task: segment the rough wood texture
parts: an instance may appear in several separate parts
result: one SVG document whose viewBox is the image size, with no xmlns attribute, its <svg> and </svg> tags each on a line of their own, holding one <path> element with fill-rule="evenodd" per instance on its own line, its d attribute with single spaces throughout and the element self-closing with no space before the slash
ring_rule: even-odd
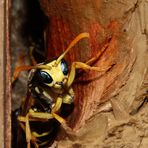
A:
<svg viewBox="0 0 148 148">
<path fill-rule="evenodd" d="M 69 124 L 76 132 L 74 137 L 68 136 L 69 138 L 54 144 L 60 147 L 102 147 L 106 146 L 111 147 L 119 147 L 123 146 L 130 147 L 135 147 L 137 146 L 146 147 L 147 143 L 147 126 L 146 122 L 148 121 L 146 107 L 137 114 L 131 117 L 129 113 L 135 111 L 143 101 L 147 93 L 147 68 L 148 64 L 147 59 L 147 50 L 148 28 L 147 23 L 148 5 L 146 0 L 119 1 L 117 0 L 110 1 L 96 0 L 74 0 L 76 1 L 66 0 L 65 1 L 57 0 L 53 1 L 43 0 L 40 2 L 45 13 L 49 19 L 49 23 L 46 32 L 47 45 L 48 51 L 48 58 L 50 59 L 61 54 L 63 50 L 67 47 L 72 39 L 81 32 L 90 32 L 90 40 L 86 39 L 80 42 L 66 57 L 70 63 L 74 61 L 86 61 L 100 51 L 101 48 L 108 42 L 107 38 L 111 38 L 110 44 L 107 50 L 103 53 L 101 57 L 95 64 L 95 66 L 105 67 L 112 63 L 116 64 L 108 71 L 104 73 L 88 72 L 82 75 L 74 85 L 75 93 L 75 108 L 73 113 L 69 119 Z M 112 105 L 113 112 L 97 114 L 103 110 L 109 110 Z M 141 131 L 142 137 L 137 133 Z M 130 136 L 130 140 L 126 138 Z M 134 144 L 130 142 L 134 140 Z M 103 102 L 107 102 L 102 105 Z"/>
<path fill-rule="evenodd" d="M 1 81 L 0 90 L 0 147 L 5 147 L 10 148 L 11 146 L 11 91 L 10 93 L 11 89 L 10 83 L 11 81 L 11 76 L 10 69 L 11 71 L 10 62 L 10 47 L 9 40 L 10 42 L 9 33 L 9 18 L 10 2 L 11 1 L 7 0 L 6 1 L 0 0 L 0 31 L 1 29 L 0 38 L 0 83 Z"/>
<path fill-rule="evenodd" d="M 5 19 L 4 21 L 5 25 L 4 32 L 5 36 L 4 41 L 5 41 L 4 50 L 4 73 L 5 75 L 4 79 L 4 83 L 5 87 L 4 88 L 4 147 L 11 148 L 11 64 L 10 47 L 10 12 L 11 2 L 10 0 L 6 0 L 5 3 Z"/>
<path fill-rule="evenodd" d="M 0 147 L 3 147 L 4 145 L 4 141 L 3 143 L 4 139 L 4 134 L 3 129 L 4 131 L 4 125 L 3 127 L 4 123 L 4 108 L 3 104 L 4 102 L 3 97 L 4 97 L 3 93 L 4 89 L 4 85 L 1 85 L 0 88 Z M 0 57 L 0 72 L 1 70 L 0 76 L 1 74 L 0 79 L 0 81 L 3 82 L 4 80 L 3 73 L 4 69 L 3 65 L 4 59 L 3 60 L 4 56 L 3 54 L 4 48 L 3 49 L 4 43 L 4 35 L 2 32 L 0 35 L 0 54 L 1 52 Z M 1 3 L 0 6 L 0 21 L 1 19 L 0 28 L 2 30 L 4 30 L 4 14 L 3 10 L 4 6 L 2 2 L 4 1 L 1 0 L 0 3 Z"/>
<path fill-rule="evenodd" d="M 68 0 L 63 1 L 59 0 L 52 1 L 42 0 L 41 3 L 42 7 L 49 19 L 49 23 L 46 30 L 46 36 L 48 52 L 48 58 L 50 59 L 60 55 L 77 35 L 82 32 L 90 32 L 90 39 L 84 39 L 77 44 L 72 51 L 70 51 L 66 58 L 69 62 L 69 64 L 74 61 L 80 61 L 85 62 L 97 54 L 106 43 L 110 45 L 93 66 L 104 67 L 114 64 L 106 73 L 100 73 L 91 71 L 79 74 L 74 85 L 73 85 L 75 92 L 75 108 L 73 114 L 71 114 L 68 120 L 70 125 L 74 130 L 73 135 L 68 134 L 63 131 L 59 135 L 59 141 L 53 145 L 58 145 L 58 147 L 109 147 L 146 147 L 147 143 L 147 129 L 148 131 L 147 124 L 148 118 L 146 105 L 147 85 L 147 38 L 147 25 L 148 19 L 147 13 L 148 8 L 147 1 L 141 0 L 123 1 L 115 0 L 111 1 L 91 0 L 72 1 Z M 22 52 L 27 52 L 28 47 L 26 46 L 24 41 L 24 37 L 18 37 L 18 40 L 15 40 L 14 53 L 17 56 L 16 61 L 18 61 L 18 53 L 22 47 L 23 48 Z M 10 100 L 6 99 L 6 106 L 7 115 L 9 115 Z M 15 21 L 20 25 L 25 20 L 19 20 L 14 17 Z M 27 80 L 21 82 L 20 89 L 24 92 L 23 86 Z M 13 24 L 11 28 L 16 27 L 14 32 L 20 29 L 16 24 Z M 26 10 L 23 2 L 19 10 Z M 14 107 L 22 97 L 16 95 L 18 99 L 15 102 Z M 104 113 L 99 113 L 103 111 L 111 111 Z M 18 11 L 17 15 L 22 16 Z M 7 145 L 11 144 L 7 140 Z M 8 121 L 7 123 L 8 127 L 10 125 Z M 7 128 L 9 134 L 10 128 Z M 23 58 L 21 62 L 25 62 Z M 10 70 L 9 66 L 6 70 Z M 11 94 L 7 93 L 8 97 Z M 27 18 L 23 16 L 22 18 Z"/>
<path fill-rule="evenodd" d="M 48 17 L 49 23 L 46 29 L 46 36 L 48 52 L 48 59 L 51 59 L 61 54 L 67 47 L 71 41 L 81 32 L 90 32 L 90 39 L 84 39 L 77 44 L 69 53 L 66 58 L 70 64 L 74 61 L 81 61 L 85 62 L 98 53 L 106 43 L 110 43 L 108 48 L 94 64 L 94 66 L 105 67 L 111 64 L 115 64 L 106 73 L 99 73 L 91 71 L 78 73 L 78 76 L 73 86 L 75 91 L 75 109 L 74 111 L 67 120 L 69 125 L 74 129 L 72 134 L 67 131 L 62 130 L 52 147 L 64 148 L 81 147 L 86 148 L 95 147 L 100 148 L 107 147 L 111 148 L 126 147 L 138 147 L 147 148 L 148 134 L 148 111 L 146 94 L 147 96 L 148 80 L 147 70 L 148 64 L 147 60 L 148 58 L 147 52 L 148 42 L 148 22 L 147 17 L 148 4 L 146 0 L 111 0 L 79 0 L 74 1 L 70 0 L 41 0 L 40 2 L 45 13 Z M 29 40 L 30 36 L 24 39 L 24 36 L 21 29 L 25 30 L 22 24 L 28 19 L 26 13 L 32 14 L 36 14 L 37 20 L 36 22 L 33 18 L 33 23 L 29 29 L 36 33 L 39 28 L 40 31 L 39 21 L 42 22 L 42 20 L 34 10 L 35 6 L 35 3 L 32 4 L 31 11 L 26 12 L 28 7 L 27 2 L 39 2 L 37 1 L 15 0 L 13 4 L 15 8 L 11 16 L 13 21 L 11 23 L 12 33 L 11 40 L 13 59 L 12 58 L 13 65 L 12 69 L 20 64 L 21 65 L 28 64 L 30 60 L 28 52 L 29 47 L 25 40 Z M 21 99 L 25 96 L 25 92 L 27 79 L 25 73 L 22 74 L 24 78 L 19 80 L 21 81 L 14 91 L 13 95 L 15 99 L 12 100 L 13 104 L 12 109 L 16 109 L 20 105 Z M 6 91 L 7 97 L 5 102 L 7 115 L 10 117 L 10 99 L 7 98 L 10 95 L 8 88 Z M 10 126 L 10 120 L 7 120 L 7 127 L 6 144 L 10 146 Z M 11 67 L 7 67 L 8 72 Z M 11 77 L 6 77 L 7 81 Z M 1 109 L 3 111 L 3 105 Z"/>
<path fill-rule="evenodd" d="M 96 55 L 107 42 L 109 42 L 108 39 L 111 38 L 108 49 L 103 53 L 101 57 L 95 64 L 95 66 L 107 68 L 110 65 L 115 64 L 108 72 L 104 73 L 100 73 L 92 71 L 84 75 L 80 78 L 85 82 L 79 82 L 75 84 L 75 107 L 74 112 L 70 121 L 71 126 L 75 129 L 77 129 L 83 125 L 87 119 L 91 117 L 99 104 L 109 99 L 112 95 L 116 95 L 117 91 L 124 83 L 130 71 L 134 61 L 135 61 L 135 57 L 132 50 L 129 46 L 126 36 L 121 34 L 120 30 L 122 26 L 121 22 L 115 20 L 115 18 L 108 19 L 105 15 L 102 21 L 101 8 L 106 4 L 101 1 L 77 1 L 66 1 L 62 2 L 60 1 L 56 1 L 52 2 L 44 0 L 41 3 L 46 14 L 49 18 L 49 22 L 50 22 L 46 31 L 47 33 L 47 39 L 48 55 L 49 59 L 50 59 L 61 54 L 63 50 L 67 47 L 71 40 L 78 34 L 82 32 L 90 32 L 90 40 L 86 39 L 80 42 L 67 56 L 68 61 L 72 62 L 75 61 L 80 61 L 84 62 L 88 60 L 92 57 Z"/>
</svg>

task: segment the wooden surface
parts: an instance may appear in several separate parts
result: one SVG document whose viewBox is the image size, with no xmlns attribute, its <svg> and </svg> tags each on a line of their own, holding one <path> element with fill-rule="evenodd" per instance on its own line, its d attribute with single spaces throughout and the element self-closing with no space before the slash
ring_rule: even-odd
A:
<svg viewBox="0 0 148 148">
<path fill-rule="evenodd" d="M 109 19 L 107 15 L 102 15 L 103 12 L 107 14 L 103 9 L 104 5 L 103 1 L 94 0 L 94 1 L 89 0 L 87 1 L 82 0 L 70 1 L 69 0 L 63 1 L 50 1 L 44 0 L 40 2 L 46 15 L 47 15 L 49 19 L 49 23 L 46 30 L 46 35 L 48 54 L 48 60 L 59 56 L 69 44 L 79 33 L 86 32 L 90 33 L 90 39 L 84 39 L 77 44 L 67 55 L 66 58 L 70 65 L 74 61 L 78 61 L 85 62 L 96 55 L 106 43 L 109 43 L 109 47 L 107 49 L 97 61 L 94 66 L 105 68 L 109 67 L 110 65 L 114 65 L 108 72 L 102 73 L 91 71 L 84 74 L 80 77 L 81 82 L 79 81 L 74 85 L 75 95 L 75 106 L 74 111 L 70 119 L 70 125 L 73 129 L 77 129 L 81 127 L 93 114 L 99 104 L 108 100 L 112 93 L 120 87 L 124 82 L 135 59 L 135 58 L 130 51 L 126 37 L 121 32 L 122 23 L 118 19 L 117 22 L 113 15 Z M 126 43 L 126 48 L 124 43 L 122 42 Z M 131 55 L 132 59 L 129 58 Z M 124 50 L 125 47 L 126 53 Z"/>
<path fill-rule="evenodd" d="M 83 147 L 87 148 L 94 147 L 108 147 L 112 148 L 119 147 L 136 147 L 147 148 L 148 143 L 147 132 L 148 111 L 146 98 L 148 87 L 148 61 L 147 63 L 148 56 L 147 52 L 148 44 L 147 39 L 148 41 L 148 5 L 147 0 L 132 0 L 130 1 L 126 0 L 122 1 L 116 0 L 109 1 L 105 0 L 78 0 L 74 1 L 66 0 L 64 1 L 58 0 L 53 1 L 43 0 L 41 1 L 42 7 L 49 19 L 49 22 L 47 30 L 48 55 L 49 59 L 59 55 L 68 45 L 70 41 L 78 34 L 85 31 L 91 33 L 91 39 L 80 42 L 67 57 L 68 61 L 72 62 L 73 60 L 84 61 L 88 59 L 99 50 L 101 45 L 104 45 L 103 41 L 107 38 L 110 33 L 111 38 L 114 32 L 118 33 L 112 45 L 96 64 L 98 66 L 103 66 L 107 63 L 110 63 L 112 60 L 116 62 L 115 66 L 111 70 L 94 80 L 88 81 L 85 79 L 99 75 L 98 73 L 90 72 L 82 75 L 81 80 L 86 81 L 84 82 L 74 83 L 75 97 L 75 109 L 69 120 L 69 125 L 77 132 L 73 132 L 74 136 L 61 134 L 64 138 L 59 137 L 59 141 L 54 143 L 54 145 L 60 148 L 71 147 Z M 114 25 L 113 21 L 119 23 L 119 28 Z M 109 100 L 104 104 L 99 104 L 106 100 Z"/>
<path fill-rule="evenodd" d="M 0 1 L 0 31 L 1 29 L 0 38 L 0 72 L 1 70 L 0 76 L 1 74 L 0 79 L 1 84 L 0 87 L 0 147 L 5 147 L 10 148 L 11 146 L 11 91 L 10 93 L 11 85 L 10 87 L 11 76 L 10 69 L 11 71 L 10 62 L 10 55 L 9 36 L 9 14 L 10 11 L 9 7 L 10 5 L 8 0 L 5 1 L 1 0 Z"/>
<path fill-rule="evenodd" d="M 5 16 L 4 23 L 4 32 L 5 36 L 4 41 L 5 45 L 4 43 L 4 86 L 5 84 L 4 91 L 4 123 L 4 147 L 9 148 L 11 148 L 11 58 L 10 41 L 10 15 L 11 11 L 10 9 L 11 5 L 11 1 L 9 0 L 5 0 L 5 7 L 4 12 Z"/>
<path fill-rule="evenodd" d="M 4 50 L 4 34 L 2 32 L 4 29 L 4 7 L 3 2 L 5 1 L 1 0 L 0 1 L 0 31 L 1 29 L 0 38 L 0 69 L 1 73 L 0 74 L 0 81 L 3 82 L 4 82 L 4 78 L 3 73 L 4 75 L 3 71 L 4 73 L 4 64 L 3 66 L 4 58 L 3 60 L 4 56 L 4 52 L 3 54 Z M 4 147 L 4 125 L 3 127 L 4 123 L 4 104 L 3 106 L 4 100 L 4 86 L 2 82 L 2 85 L 0 87 L 0 147 Z"/>
<path fill-rule="evenodd" d="M 148 65 L 147 59 L 148 59 L 147 49 L 148 45 L 147 38 L 148 28 L 147 11 L 148 5 L 147 0 L 114 0 L 110 1 L 104 0 L 79 0 L 74 1 L 70 0 L 49 0 L 41 0 L 42 9 L 48 17 L 49 21 L 46 31 L 46 35 L 48 54 L 48 60 L 60 55 L 74 38 L 77 35 L 82 32 L 89 32 L 91 36 L 90 39 L 85 39 L 78 43 L 69 53 L 66 58 L 68 60 L 69 64 L 75 60 L 84 62 L 86 61 L 100 51 L 101 47 L 108 42 L 108 36 L 112 41 L 110 46 L 97 62 L 93 65 L 100 66 L 106 66 L 115 61 L 115 65 L 106 73 L 99 73 L 93 72 L 81 73 L 73 86 L 75 93 L 75 109 L 69 118 L 69 124 L 77 132 L 73 131 L 74 136 L 70 134 L 59 133 L 59 141 L 55 140 L 53 146 L 61 148 L 70 147 L 83 147 L 87 148 L 94 147 L 108 147 L 112 148 L 119 147 L 138 147 L 147 148 L 147 132 L 148 110 L 146 102 L 144 102 L 147 91 L 148 85 L 147 69 Z M 19 39 L 16 43 L 19 50 L 21 42 L 18 43 Z M 22 85 L 26 86 L 23 82 L 20 88 L 24 91 Z M 37 26 L 34 22 L 33 28 Z M 135 114 L 130 115 L 133 110 Z M 28 9 L 19 9 L 23 11 Z M 25 44 L 24 40 L 21 44 Z M 17 21 L 20 25 L 20 20 Z M 22 98 L 19 95 L 18 98 Z"/>
</svg>

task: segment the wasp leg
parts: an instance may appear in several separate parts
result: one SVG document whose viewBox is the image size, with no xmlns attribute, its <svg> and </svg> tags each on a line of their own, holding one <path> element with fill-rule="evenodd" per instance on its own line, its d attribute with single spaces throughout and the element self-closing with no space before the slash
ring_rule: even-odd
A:
<svg viewBox="0 0 148 148">
<path fill-rule="evenodd" d="M 19 116 L 18 119 L 20 122 L 25 122 L 25 127 L 24 129 L 26 134 L 27 148 L 30 148 L 30 140 L 35 146 L 36 148 L 37 146 L 37 145 L 35 141 L 36 137 L 34 138 L 33 139 L 34 135 L 31 134 L 31 130 L 30 128 L 29 121 L 44 121 L 55 118 L 57 120 L 63 125 L 67 125 L 65 124 L 65 120 L 57 114 L 55 113 L 58 112 L 60 110 L 62 103 L 62 98 L 58 97 L 54 107 L 52 109 L 51 113 L 38 112 L 34 112 L 31 108 L 29 111 L 27 115 L 25 116 L 27 117 Z"/>
<path fill-rule="evenodd" d="M 62 98 L 60 97 L 58 97 L 56 102 L 54 106 L 51 111 L 51 113 L 36 112 L 35 112 L 32 110 L 29 111 L 29 117 L 38 118 L 45 120 L 47 119 L 48 120 L 54 118 L 60 122 L 61 123 L 65 123 L 65 120 L 57 114 L 56 113 L 60 110 L 62 103 Z"/>
<path fill-rule="evenodd" d="M 107 71 L 111 66 L 111 65 L 105 68 L 95 67 L 93 67 L 81 62 L 73 62 L 72 65 L 68 80 L 67 85 L 67 87 L 70 87 L 73 82 L 75 77 L 76 69 L 91 70 L 97 71 L 100 72 Z"/>
<path fill-rule="evenodd" d="M 23 129 L 26 135 L 27 147 L 28 148 L 30 148 L 30 142 L 32 142 L 32 144 L 36 147 L 34 148 L 39 148 L 38 144 L 37 143 L 38 140 L 36 134 L 32 133 L 31 132 L 30 128 L 29 121 L 38 121 L 38 119 L 35 120 L 30 118 L 33 118 L 31 117 L 36 118 L 40 118 L 39 121 L 43 121 L 43 119 L 45 119 L 45 117 L 44 113 L 40 114 L 42 113 L 37 114 L 39 113 L 36 114 L 31 111 L 32 112 L 30 112 L 25 116 L 27 117 L 19 116 L 18 119 L 20 122 L 21 128 Z M 25 122 L 25 126 L 24 126 L 21 122 Z M 39 135 L 42 136 L 43 136 L 47 133 L 44 133 L 44 135 Z M 49 118 L 51 116 L 48 116 L 48 120 Z M 47 120 L 47 115 L 46 117 Z M 41 118 L 42 120 L 40 120 Z M 43 116 L 44 114 L 44 117 Z"/>
<path fill-rule="evenodd" d="M 26 119 L 26 129 L 25 127 L 26 133 L 26 138 L 27 144 L 27 148 L 30 148 L 30 143 L 32 135 L 31 137 L 31 131 L 29 123 L 29 116 L 27 114 Z"/>
<path fill-rule="evenodd" d="M 49 135 L 52 131 L 53 130 L 46 132 L 45 132 L 41 134 L 39 134 L 36 132 L 32 132 L 32 135 L 37 138 L 39 138 Z M 39 144 L 35 143 L 33 143 L 35 147 L 36 148 L 40 148 L 38 147 L 43 146 L 48 143 L 49 143 L 49 140 L 46 141 Z"/>
<path fill-rule="evenodd" d="M 62 103 L 62 98 L 58 97 L 54 107 L 52 108 L 51 113 L 37 112 L 35 112 L 31 109 L 30 109 L 28 114 L 27 114 L 29 117 L 29 121 L 43 121 L 55 118 L 57 120 L 61 123 L 65 123 L 65 120 L 57 114 L 55 113 L 58 112 L 61 107 Z M 20 116 L 19 115 L 18 120 L 22 122 L 27 122 L 27 115 L 26 117 Z"/>
<path fill-rule="evenodd" d="M 86 62 L 85 63 L 89 65 L 96 61 L 97 60 L 101 57 L 102 53 L 104 53 L 109 46 L 109 43 L 106 43 L 99 51 L 95 57 L 93 57 Z"/>
<path fill-rule="evenodd" d="M 63 103 L 68 104 L 72 104 L 73 102 L 74 94 L 74 92 L 71 86 L 68 90 L 68 93 L 63 96 Z"/>
<path fill-rule="evenodd" d="M 37 112 L 37 113 L 32 111 L 32 109 L 29 113 L 29 116 L 33 117 L 34 119 L 34 117 L 36 118 L 45 119 L 43 120 L 48 119 L 54 118 L 62 124 L 62 126 L 68 128 L 68 127 L 65 120 L 56 113 L 60 110 L 60 109 L 63 102 L 62 103 L 63 99 L 60 97 L 58 97 L 56 102 L 54 106 L 51 111 L 51 115 L 50 113 L 43 113 Z"/>
<path fill-rule="evenodd" d="M 54 106 L 51 111 L 51 113 L 55 113 L 58 112 L 61 107 L 62 103 L 62 98 L 60 97 L 58 97 L 56 102 Z"/>
<path fill-rule="evenodd" d="M 32 134 L 33 136 L 38 138 L 41 137 L 49 135 L 51 132 L 52 131 L 47 131 L 49 132 L 45 132 L 41 134 L 39 134 L 36 132 L 32 132 Z"/>
<path fill-rule="evenodd" d="M 37 145 L 37 141 L 39 141 L 36 137 L 35 135 L 31 134 L 31 142 L 34 144 L 35 148 L 39 148 L 38 143 Z M 20 122 L 21 123 L 19 123 L 24 132 L 26 132 L 26 129 L 24 124 Z"/>
<path fill-rule="evenodd" d="M 61 97 L 58 97 L 54 107 L 52 108 L 51 113 L 54 117 L 54 118 L 60 122 L 61 124 L 65 124 L 66 122 L 64 119 L 57 114 L 56 114 L 60 109 L 62 104 L 62 100 L 63 101 Z"/>
<path fill-rule="evenodd" d="M 50 113 L 38 112 L 30 112 L 28 113 L 30 118 L 38 118 L 38 121 L 43 121 L 55 118 L 57 120 L 61 123 L 64 123 L 66 121 L 64 119 L 55 113 L 53 111 L 50 115 Z M 36 120 L 37 122 L 37 119 Z"/>
</svg>

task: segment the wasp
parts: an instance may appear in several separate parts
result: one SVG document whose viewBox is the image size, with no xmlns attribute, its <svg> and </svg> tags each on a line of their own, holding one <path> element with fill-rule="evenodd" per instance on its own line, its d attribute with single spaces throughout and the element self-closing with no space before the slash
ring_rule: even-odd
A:
<svg viewBox="0 0 148 148">
<path fill-rule="evenodd" d="M 19 124 L 21 128 L 24 132 L 26 138 L 27 148 L 29 148 L 33 145 L 34 148 L 43 147 L 47 147 L 47 144 L 49 144 L 52 137 L 51 136 L 55 131 L 55 125 L 60 125 L 65 126 L 66 124 L 65 116 L 63 115 L 64 105 L 69 106 L 73 104 L 74 100 L 74 92 L 72 86 L 75 79 L 76 73 L 76 69 L 100 71 L 104 71 L 107 69 L 102 69 L 98 67 L 89 66 L 90 64 L 97 60 L 100 55 L 100 53 L 106 49 L 108 45 L 104 46 L 97 55 L 85 63 L 81 62 L 73 62 L 69 68 L 67 61 L 64 59 L 65 55 L 69 52 L 76 43 L 85 38 L 89 38 L 89 33 L 83 33 L 80 34 L 72 41 L 68 47 L 59 57 L 52 60 L 48 61 L 32 66 L 23 66 L 16 68 L 13 77 L 13 82 L 17 79 L 21 71 L 29 70 L 28 81 L 28 89 L 27 96 L 21 107 L 21 110 L 17 118 Z"/>
</svg>

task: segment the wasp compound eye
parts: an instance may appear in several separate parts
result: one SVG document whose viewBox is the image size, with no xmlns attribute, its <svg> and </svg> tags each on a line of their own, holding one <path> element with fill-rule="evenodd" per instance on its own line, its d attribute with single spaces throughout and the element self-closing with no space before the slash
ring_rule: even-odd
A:
<svg viewBox="0 0 148 148">
<path fill-rule="evenodd" d="M 48 73 L 44 71 L 40 71 L 39 74 L 39 76 L 42 82 L 45 83 L 50 83 L 54 80 L 52 78 Z"/>
<path fill-rule="evenodd" d="M 64 75 L 67 75 L 68 73 L 68 66 L 67 62 L 63 59 L 61 61 L 61 68 Z"/>
</svg>

